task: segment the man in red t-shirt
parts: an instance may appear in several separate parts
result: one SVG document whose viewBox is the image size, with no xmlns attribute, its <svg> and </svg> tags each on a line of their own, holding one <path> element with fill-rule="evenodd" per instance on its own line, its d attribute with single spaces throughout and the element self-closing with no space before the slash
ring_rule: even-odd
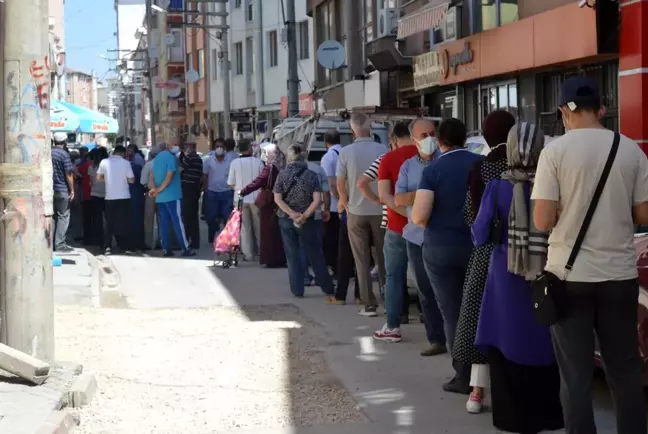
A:
<svg viewBox="0 0 648 434">
<path fill-rule="evenodd" d="M 404 284 L 407 280 L 407 241 L 402 237 L 403 229 L 408 222 L 406 208 L 396 206 L 394 197 L 395 187 L 401 167 L 405 161 L 418 154 L 418 149 L 411 139 L 409 129 L 406 124 L 400 123 L 394 126 L 393 135 L 396 140 L 396 149 L 386 154 L 381 161 L 378 174 L 378 186 L 380 201 L 388 207 L 388 222 L 384 242 L 384 251 L 386 275 L 385 302 L 387 321 L 381 330 L 376 331 L 373 336 L 377 339 L 389 342 L 398 342 L 402 339 L 400 330 L 402 309 L 404 300 Z"/>
</svg>

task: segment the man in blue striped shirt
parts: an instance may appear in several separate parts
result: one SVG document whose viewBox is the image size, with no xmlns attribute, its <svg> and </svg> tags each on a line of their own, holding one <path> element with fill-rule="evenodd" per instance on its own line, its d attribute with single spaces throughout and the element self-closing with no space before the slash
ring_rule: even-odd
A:
<svg viewBox="0 0 648 434">
<path fill-rule="evenodd" d="M 53 135 L 54 142 L 54 146 L 51 153 L 53 166 L 54 218 L 55 227 L 54 232 L 54 250 L 58 252 L 68 252 L 73 249 L 67 245 L 66 236 L 70 220 L 70 203 L 74 198 L 75 193 L 74 188 L 74 168 L 70 156 L 64 149 L 67 139 L 67 134 L 62 132 L 58 132 Z"/>
</svg>

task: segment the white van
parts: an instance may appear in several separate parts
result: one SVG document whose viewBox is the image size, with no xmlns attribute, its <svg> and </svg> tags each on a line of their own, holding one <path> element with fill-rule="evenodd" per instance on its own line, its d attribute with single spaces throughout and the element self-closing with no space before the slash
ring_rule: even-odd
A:
<svg viewBox="0 0 648 434">
<path fill-rule="evenodd" d="M 345 145 L 353 142 L 353 137 L 350 126 L 348 121 L 341 119 L 321 118 L 316 121 L 317 123 L 312 132 L 314 135 L 310 140 L 310 146 L 309 150 L 308 161 L 319 163 L 322 157 L 327 151 L 324 141 L 324 135 L 330 130 L 335 130 L 339 132 L 340 136 L 340 144 Z M 271 140 L 276 143 L 278 138 L 296 129 L 309 120 L 296 117 L 286 119 L 278 126 L 273 129 Z M 374 122 L 372 125 L 372 134 L 373 138 L 376 142 L 388 145 L 388 127 L 382 123 Z"/>
</svg>

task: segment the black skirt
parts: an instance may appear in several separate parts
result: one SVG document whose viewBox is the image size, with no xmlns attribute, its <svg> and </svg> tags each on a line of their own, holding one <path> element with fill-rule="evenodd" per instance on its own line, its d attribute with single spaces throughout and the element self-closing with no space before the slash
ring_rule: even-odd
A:
<svg viewBox="0 0 648 434">
<path fill-rule="evenodd" d="M 557 364 L 544 367 L 521 365 L 508 360 L 498 348 L 490 347 L 488 351 L 488 362 L 490 366 L 492 412 L 494 427 L 501 431 L 524 434 L 535 434 L 545 431 L 552 431 L 564 428 L 563 414 L 560 399 L 560 377 Z"/>
</svg>

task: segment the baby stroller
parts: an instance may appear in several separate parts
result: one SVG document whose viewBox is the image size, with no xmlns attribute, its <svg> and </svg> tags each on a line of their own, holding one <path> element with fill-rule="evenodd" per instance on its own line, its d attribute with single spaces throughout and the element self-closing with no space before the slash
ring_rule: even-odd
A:
<svg viewBox="0 0 648 434">
<path fill-rule="evenodd" d="M 225 254 L 229 255 L 226 259 L 222 260 L 220 265 L 225 269 L 238 266 L 238 255 L 240 246 L 241 232 L 241 221 L 243 198 L 239 197 L 236 207 L 231 213 L 224 228 L 214 240 L 214 250 L 216 254 Z M 218 261 L 214 259 L 214 265 L 216 266 Z"/>
</svg>

